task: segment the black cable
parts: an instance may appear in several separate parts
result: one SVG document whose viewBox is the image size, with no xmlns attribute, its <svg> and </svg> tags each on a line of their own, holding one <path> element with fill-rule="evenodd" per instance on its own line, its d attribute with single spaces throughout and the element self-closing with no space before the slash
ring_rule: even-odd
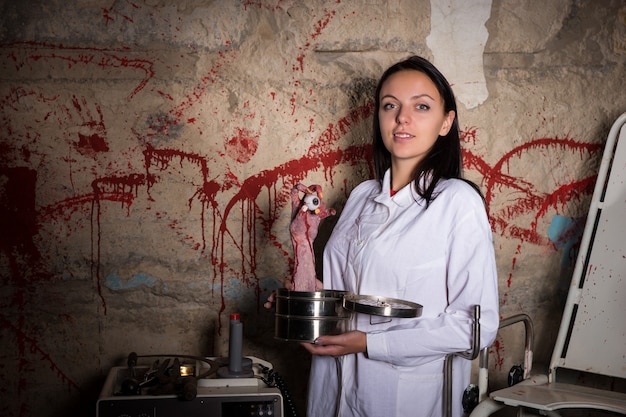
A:
<svg viewBox="0 0 626 417">
<path fill-rule="evenodd" d="M 265 366 L 259 364 L 262 372 L 267 377 L 261 377 L 261 380 L 266 384 L 271 387 L 275 387 L 279 389 L 283 397 L 285 413 L 285 417 L 299 417 L 292 397 L 289 391 L 286 383 L 280 374 L 269 368 Z"/>
</svg>

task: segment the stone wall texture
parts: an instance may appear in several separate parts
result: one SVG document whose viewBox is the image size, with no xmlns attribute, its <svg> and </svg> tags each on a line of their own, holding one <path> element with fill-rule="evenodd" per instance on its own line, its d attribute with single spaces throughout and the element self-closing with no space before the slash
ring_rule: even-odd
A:
<svg viewBox="0 0 626 417">
<path fill-rule="evenodd" d="M 621 0 L 261 0 L 5 0 L 0 2 L 0 373 L 0 416 L 38 416 L 95 415 L 95 402 L 110 367 L 124 364 L 128 352 L 219 356 L 227 354 L 229 313 L 241 313 L 244 324 L 244 353 L 270 361 L 285 378 L 300 409 L 304 406 L 309 357 L 299 345 L 273 339 L 273 313 L 261 307 L 268 294 L 289 277 L 295 263 L 289 235 L 289 189 L 297 182 L 322 184 L 328 205 L 340 211 L 352 187 L 372 175 L 370 144 L 374 84 L 388 64 L 416 53 L 432 60 L 452 82 L 459 102 L 466 175 L 480 185 L 487 197 L 499 272 L 502 317 L 525 311 L 534 320 L 536 333 L 535 359 L 549 361 L 605 138 L 613 121 L 626 109 L 626 4 Z M 524 359 L 520 331 L 502 332 L 491 350 L 492 373 L 505 375 L 511 365 Z M 319 255 L 335 220 L 326 219 L 315 245 Z"/>
</svg>

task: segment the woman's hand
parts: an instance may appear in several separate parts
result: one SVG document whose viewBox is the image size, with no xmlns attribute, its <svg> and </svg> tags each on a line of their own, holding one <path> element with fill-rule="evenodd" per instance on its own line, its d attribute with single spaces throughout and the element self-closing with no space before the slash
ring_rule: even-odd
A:
<svg viewBox="0 0 626 417">
<path fill-rule="evenodd" d="M 321 336 L 316 339 L 314 343 L 302 343 L 303 346 L 312 354 L 316 355 L 337 357 L 353 353 L 366 352 L 367 346 L 366 333 L 359 331 L 351 331 L 340 335 L 328 336 Z"/>
<path fill-rule="evenodd" d="M 268 297 L 266 303 L 265 301 L 264 306 L 266 309 L 270 309 L 274 306 L 276 295 L 276 291 L 272 291 L 270 295 Z M 284 283 L 284 287 L 289 290 L 293 290 L 294 285 L 292 280 L 286 280 Z M 316 290 L 320 290 L 323 288 L 323 284 L 320 280 L 316 280 Z"/>
</svg>

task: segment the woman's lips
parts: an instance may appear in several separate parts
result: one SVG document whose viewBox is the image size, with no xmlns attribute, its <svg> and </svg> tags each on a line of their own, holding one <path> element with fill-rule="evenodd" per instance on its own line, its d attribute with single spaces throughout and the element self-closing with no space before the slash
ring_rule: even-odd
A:
<svg viewBox="0 0 626 417">
<path fill-rule="evenodd" d="M 404 141 L 412 139 L 415 136 L 405 132 L 394 132 L 394 134 L 393 135 L 395 140 Z"/>
</svg>

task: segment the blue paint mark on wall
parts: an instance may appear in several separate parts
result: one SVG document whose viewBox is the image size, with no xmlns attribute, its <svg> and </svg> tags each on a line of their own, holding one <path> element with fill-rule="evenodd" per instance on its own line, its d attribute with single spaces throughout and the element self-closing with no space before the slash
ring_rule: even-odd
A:
<svg viewBox="0 0 626 417">
<path fill-rule="evenodd" d="M 255 286 L 245 283 L 239 279 L 229 279 L 224 287 L 224 295 L 226 299 L 249 303 L 256 305 L 258 302 L 260 296 L 263 302 L 270 293 L 272 291 L 283 286 L 281 282 L 272 277 L 267 277 L 259 279 L 260 294 L 257 294 Z"/>
<path fill-rule="evenodd" d="M 583 234 L 586 218 L 573 218 L 556 215 L 552 219 L 551 223 L 548 229 L 548 236 L 554 245 L 556 249 L 562 249 L 563 253 L 561 265 L 565 267 L 573 266 L 577 256 Z"/>
<path fill-rule="evenodd" d="M 108 288 L 112 290 L 119 290 L 130 289 L 142 286 L 152 287 L 160 280 L 153 276 L 146 274 L 138 274 L 128 279 L 123 279 L 118 277 L 116 272 L 112 272 L 114 273 L 109 274 L 105 279 L 104 285 Z"/>
</svg>

